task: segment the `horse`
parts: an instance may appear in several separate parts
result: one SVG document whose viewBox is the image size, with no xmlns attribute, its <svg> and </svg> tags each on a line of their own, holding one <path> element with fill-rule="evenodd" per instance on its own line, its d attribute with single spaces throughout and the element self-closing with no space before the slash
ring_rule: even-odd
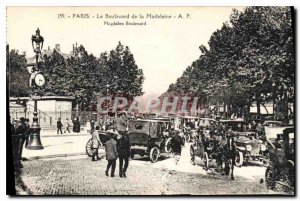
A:
<svg viewBox="0 0 300 201">
<path fill-rule="evenodd" d="M 225 175 L 228 176 L 231 171 L 231 179 L 234 180 L 234 176 L 233 171 L 234 173 L 234 168 L 236 156 L 236 148 L 234 136 L 230 135 L 224 135 L 221 141 L 220 141 L 217 151 L 218 149 L 217 158 L 216 156 L 217 164 L 219 164 L 221 167 L 221 172 L 222 174 L 224 170 Z M 223 171 L 223 167 L 224 165 L 224 169 Z"/>
</svg>

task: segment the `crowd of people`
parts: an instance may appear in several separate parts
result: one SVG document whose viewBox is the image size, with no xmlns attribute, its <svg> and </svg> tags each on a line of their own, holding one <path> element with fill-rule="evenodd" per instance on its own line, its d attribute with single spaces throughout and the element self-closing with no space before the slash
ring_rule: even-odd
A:
<svg viewBox="0 0 300 201">
<path fill-rule="evenodd" d="M 13 136 L 17 137 L 15 141 L 16 144 L 13 145 L 19 147 L 19 149 L 14 149 L 18 152 L 15 154 L 18 161 L 19 167 L 22 168 L 23 166 L 21 162 L 22 160 L 22 154 L 24 145 L 25 143 L 25 147 L 27 147 L 29 142 L 30 130 L 30 128 L 29 119 L 21 117 L 19 120 L 14 119 L 10 122 L 11 132 L 12 136 Z"/>
</svg>

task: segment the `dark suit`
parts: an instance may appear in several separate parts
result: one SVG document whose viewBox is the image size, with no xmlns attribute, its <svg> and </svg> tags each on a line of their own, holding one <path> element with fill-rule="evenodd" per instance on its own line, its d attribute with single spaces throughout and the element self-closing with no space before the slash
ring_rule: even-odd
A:
<svg viewBox="0 0 300 201">
<path fill-rule="evenodd" d="M 130 143 L 128 134 L 124 133 L 126 134 L 123 134 L 121 139 L 119 140 L 118 145 L 119 164 L 119 172 L 120 176 L 125 176 L 125 174 L 129 164 L 130 148 Z M 123 166 L 123 162 L 125 162 L 124 167 Z"/>
</svg>

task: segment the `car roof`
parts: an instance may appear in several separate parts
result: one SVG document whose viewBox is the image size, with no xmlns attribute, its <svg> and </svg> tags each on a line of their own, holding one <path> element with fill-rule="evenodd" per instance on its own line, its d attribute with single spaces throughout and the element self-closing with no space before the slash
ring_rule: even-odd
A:
<svg viewBox="0 0 300 201">
<path fill-rule="evenodd" d="M 236 119 L 224 120 L 221 119 L 220 122 L 241 122 L 245 123 L 247 122 L 240 118 Z"/>
</svg>

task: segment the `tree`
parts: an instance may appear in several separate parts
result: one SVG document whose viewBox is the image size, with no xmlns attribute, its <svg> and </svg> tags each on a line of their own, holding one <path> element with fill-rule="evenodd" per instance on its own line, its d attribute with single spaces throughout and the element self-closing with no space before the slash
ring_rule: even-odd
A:
<svg viewBox="0 0 300 201">
<path fill-rule="evenodd" d="M 16 97 L 27 96 L 30 94 L 29 81 L 30 74 L 28 72 L 26 68 L 26 55 L 24 54 L 19 54 L 18 50 L 13 49 L 9 52 L 9 48 L 7 45 L 6 52 L 6 63 L 9 75 L 9 95 L 12 97 Z"/>
<path fill-rule="evenodd" d="M 258 113 L 261 104 L 264 105 L 267 101 L 284 99 L 285 100 L 294 100 L 294 80 L 295 76 L 294 55 L 291 13 L 290 7 L 247 7 L 243 12 L 239 12 L 235 9 L 230 17 L 230 23 L 224 23 L 221 29 L 214 32 L 209 41 L 209 49 L 202 45 L 200 48 L 202 55 L 188 67 L 180 78 L 178 78 L 176 83 L 170 86 L 168 93 L 178 94 L 179 93 L 203 95 L 213 97 L 218 100 L 222 100 L 234 112 L 241 108 L 247 106 L 248 110 L 253 101 L 257 101 Z"/>
</svg>

